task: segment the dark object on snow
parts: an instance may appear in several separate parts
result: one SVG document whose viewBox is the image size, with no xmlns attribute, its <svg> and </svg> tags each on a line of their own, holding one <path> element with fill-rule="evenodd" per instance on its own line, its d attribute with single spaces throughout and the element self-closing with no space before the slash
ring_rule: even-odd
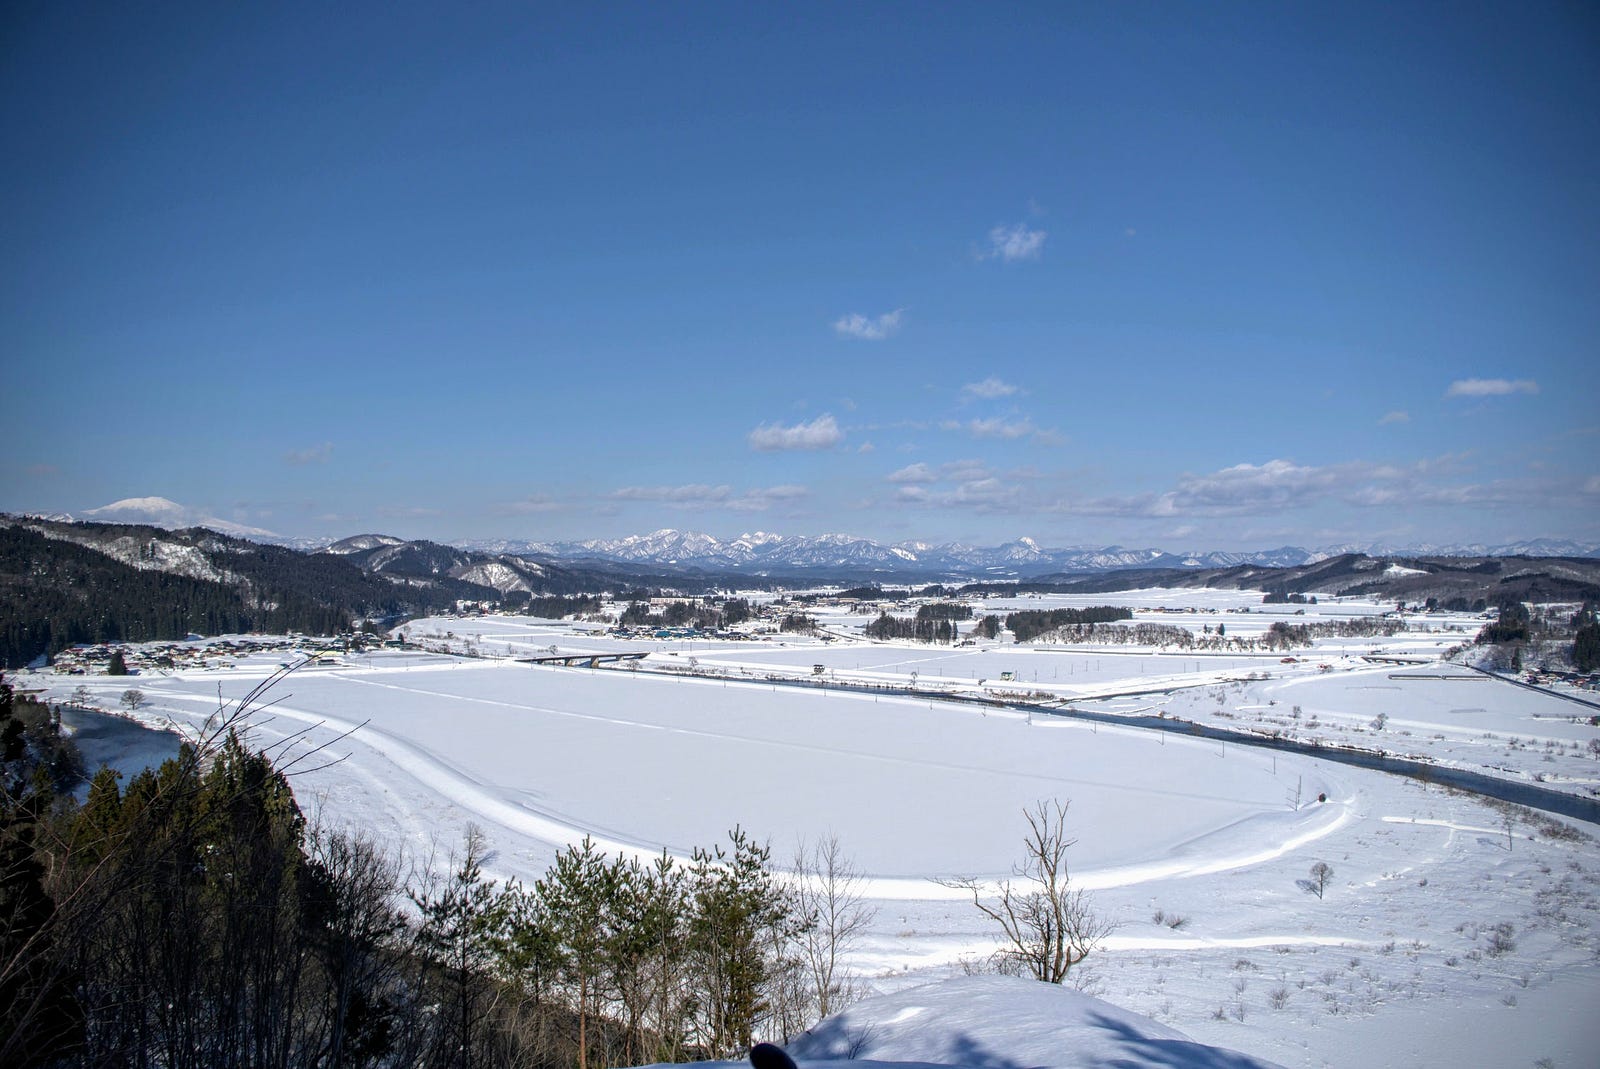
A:
<svg viewBox="0 0 1600 1069">
<path fill-rule="evenodd" d="M 772 1043 L 758 1043 L 750 1049 L 749 1058 L 753 1069 L 797 1069 L 796 1064 L 782 1048 Z"/>
</svg>

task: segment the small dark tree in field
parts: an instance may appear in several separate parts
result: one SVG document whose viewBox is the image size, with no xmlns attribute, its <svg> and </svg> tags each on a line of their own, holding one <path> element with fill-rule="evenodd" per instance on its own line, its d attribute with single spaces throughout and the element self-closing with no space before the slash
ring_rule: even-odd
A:
<svg viewBox="0 0 1600 1069">
<path fill-rule="evenodd" d="M 119 649 L 112 652 L 105 674 L 116 676 L 123 676 L 129 674 L 123 651 Z"/>
<path fill-rule="evenodd" d="M 1311 886 L 1320 899 L 1324 897 L 1325 887 L 1331 879 L 1333 874 L 1333 868 L 1325 862 L 1318 861 L 1310 868 Z"/>
<path fill-rule="evenodd" d="M 137 710 L 144 702 L 145 697 L 141 690 L 134 689 L 130 689 L 123 692 L 120 698 L 120 703 L 126 708 L 131 711 Z"/>
<path fill-rule="evenodd" d="M 1073 966 L 1083 961 L 1116 926 L 1094 914 L 1084 890 L 1072 888 L 1066 854 L 1076 840 L 1066 835 L 1065 818 L 1070 802 L 1040 801 L 1024 814 L 1029 828 L 1024 837 L 1025 861 L 1013 867 L 1013 875 L 1023 886 L 1004 879 L 997 886 L 998 899 L 986 899 L 984 884 L 975 878 L 962 878 L 948 884 L 971 892 L 975 907 L 1002 927 L 1006 944 L 995 954 L 994 962 L 1002 971 L 1024 973 L 1044 982 L 1062 984 Z"/>
</svg>

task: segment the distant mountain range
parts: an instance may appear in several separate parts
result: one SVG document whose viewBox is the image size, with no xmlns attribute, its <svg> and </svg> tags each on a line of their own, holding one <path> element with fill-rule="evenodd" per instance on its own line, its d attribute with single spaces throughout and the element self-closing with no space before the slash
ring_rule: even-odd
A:
<svg viewBox="0 0 1600 1069">
<path fill-rule="evenodd" d="M 1376 557 L 1600 557 L 1600 542 L 1537 539 L 1504 544 L 1416 544 L 1351 543 L 1311 549 L 1289 546 L 1251 551 L 1198 550 L 1185 552 L 1116 546 L 1047 548 L 1027 536 L 993 547 L 921 541 L 882 542 L 843 534 L 800 536 L 757 531 L 726 540 L 698 532 L 667 529 L 622 538 L 575 541 L 472 539 L 453 542 L 453 549 L 497 558 L 482 572 L 460 555 L 444 565 L 445 545 L 378 534 L 365 534 L 339 540 L 291 537 L 221 519 L 161 497 L 128 498 L 84 513 L 81 519 L 167 528 L 203 527 L 237 537 L 308 551 L 324 549 L 350 557 L 367 571 L 412 575 L 453 573 L 451 577 L 499 589 L 542 589 L 539 569 L 570 562 L 584 566 L 626 566 L 620 571 L 738 575 L 757 577 L 818 577 L 947 580 L 1031 579 L 1122 570 L 1204 570 L 1242 566 L 1297 567 L 1348 554 Z M 51 515 L 39 518 L 70 523 L 72 515 Z M 434 547 L 425 551 L 396 549 L 406 545 Z"/>
<path fill-rule="evenodd" d="M 1352 553 L 1376 557 L 1459 556 L 1600 557 L 1600 545 L 1545 539 L 1494 546 L 1472 545 L 1396 547 L 1373 544 L 1332 546 L 1314 551 L 1292 546 L 1255 551 L 1201 551 L 1177 553 L 1155 548 L 1097 547 L 1046 548 L 1027 536 L 993 547 L 911 541 L 887 544 L 847 535 L 785 536 L 760 531 L 724 541 L 704 533 L 666 529 L 618 539 L 559 542 L 475 540 L 458 543 L 462 548 L 498 554 L 529 555 L 558 560 L 589 560 L 762 576 L 875 572 L 917 578 L 1019 579 L 1131 569 L 1204 570 L 1242 566 L 1297 567 Z"/>
<path fill-rule="evenodd" d="M 989 548 L 907 542 L 890 545 L 839 535 L 806 538 L 757 533 L 727 543 L 703 534 L 666 531 L 624 539 L 575 543 L 487 542 L 458 546 L 365 533 L 311 549 L 265 544 L 199 526 L 181 528 L 0 514 L 0 667 L 14 667 L 77 642 L 179 638 L 190 631 L 211 634 L 235 630 L 332 632 L 364 618 L 393 619 L 455 607 L 461 600 L 529 604 L 529 599 L 605 592 L 632 597 L 643 591 L 672 590 L 690 594 L 799 585 L 1026 584 L 1032 589 L 1097 594 L 1144 587 L 1249 589 L 1285 594 L 1339 594 L 1476 609 L 1508 599 L 1546 603 L 1600 600 L 1600 554 L 1596 547 L 1546 541 L 1494 548 L 1491 554 L 1311 552 L 1292 547 L 1257 553 L 1180 554 L 1119 548 L 1046 550 L 1028 538 Z"/>
</svg>

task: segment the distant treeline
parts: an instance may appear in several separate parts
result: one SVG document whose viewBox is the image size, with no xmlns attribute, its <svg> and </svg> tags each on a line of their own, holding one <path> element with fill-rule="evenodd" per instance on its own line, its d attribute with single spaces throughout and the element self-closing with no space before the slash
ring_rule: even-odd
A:
<svg viewBox="0 0 1600 1069">
<path fill-rule="evenodd" d="M 1063 624 L 1037 636 L 1056 643 L 1134 646 L 1216 651 L 1249 652 L 1259 650 L 1283 650 L 1310 646 L 1314 639 L 1324 637 L 1366 637 L 1389 636 L 1407 629 L 1403 620 L 1384 616 L 1370 616 L 1305 624 L 1274 621 L 1263 634 L 1255 637 L 1229 636 L 1222 624 L 1214 631 L 1197 635 L 1190 629 L 1165 623 L 1143 622 L 1133 625 L 1106 623 Z"/>
<path fill-rule="evenodd" d="M 542 596 L 534 597 L 522 591 L 513 591 L 506 594 L 502 600 L 504 606 L 537 618 L 557 620 L 570 616 L 579 616 L 601 612 L 602 599 L 596 595 L 562 596 Z"/>
<path fill-rule="evenodd" d="M 632 601 L 620 616 L 622 626 L 645 628 L 692 628 L 704 631 L 714 631 L 737 625 L 751 618 L 753 614 L 748 600 L 740 598 L 707 598 L 702 600 L 686 599 L 674 601 L 665 606 L 663 612 L 653 613 L 647 600 Z"/>
<path fill-rule="evenodd" d="M 1131 619 L 1133 614 L 1130 608 L 1113 606 L 1093 606 L 1081 609 L 1069 608 L 1050 610 L 1030 610 L 1011 613 L 1006 618 L 1006 626 L 1012 633 L 1017 642 L 1029 641 L 1047 632 L 1071 625 L 1099 624 Z"/>
<path fill-rule="evenodd" d="M 953 642 L 959 632 L 954 621 L 969 619 L 973 616 L 970 606 L 957 603 L 933 603 L 919 607 L 915 618 L 895 617 L 886 612 L 864 629 L 867 637 L 880 640 L 901 639 L 946 644 Z"/>
</svg>

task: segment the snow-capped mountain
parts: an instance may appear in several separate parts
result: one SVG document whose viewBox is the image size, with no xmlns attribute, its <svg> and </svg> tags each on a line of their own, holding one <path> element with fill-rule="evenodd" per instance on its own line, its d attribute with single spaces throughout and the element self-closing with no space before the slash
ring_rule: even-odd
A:
<svg viewBox="0 0 1600 1069">
<path fill-rule="evenodd" d="M 1291 545 L 1253 551 L 1175 551 L 1117 546 L 1049 548 L 1026 536 L 992 547 L 908 540 L 890 544 L 839 533 L 810 536 L 787 536 L 761 530 L 724 541 L 702 532 L 661 529 L 648 534 L 573 542 L 471 541 L 458 545 L 487 553 L 529 555 L 554 559 L 584 559 L 677 568 L 769 574 L 833 571 L 898 573 L 910 576 L 957 576 L 1010 578 L 1142 568 L 1199 570 L 1242 566 L 1293 567 L 1315 563 L 1349 552 L 1375 556 L 1600 556 L 1600 545 L 1543 539 L 1500 546 L 1336 546 L 1313 550 Z"/>
<path fill-rule="evenodd" d="M 396 546 L 404 544 L 406 540 L 395 536 L 379 534 L 363 534 L 342 539 L 325 546 L 324 551 L 332 554 L 347 555 L 365 552 L 387 546 Z"/>
<path fill-rule="evenodd" d="M 273 532 L 251 526 L 236 523 L 208 515 L 204 511 L 179 504 L 164 497 L 153 496 L 123 499 L 107 505 L 84 511 L 82 518 L 98 522 L 128 524 L 142 524 L 174 530 L 192 527 L 205 527 L 222 533 L 245 538 L 276 541 L 282 537 Z"/>
<path fill-rule="evenodd" d="M 761 530 L 724 541 L 705 533 L 662 529 L 648 534 L 565 543 L 556 542 L 472 541 L 458 544 L 477 551 L 565 559 L 589 559 L 643 565 L 764 574 L 829 571 L 902 573 L 927 576 L 1024 577 L 1064 572 L 1085 572 L 1144 567 L 1211 568 L 1241 564 L 1304 564 L 1321 556 L 1292 546 L 1252 553 L 1172 553 L 1155 548 L 1133 549 L 1117 546 L 1049 549 L 1027 535 L 994 547 L 909 540 L 888 544 L 839 532 L 814 536 L 787 536 Z"/>
<path fill-rule="evenodd" d="M 646 534 L 571 542 L 501 539 L 457 541 L 453 548 L 497 558 L 504 565 L 468 579 L 498 588 L 519 589 L 535 580 L 524 574 L 533 565 L 559 566 L 563 561 L 591 561 L 605 565 L 773 576 L 833 573 L 868 578 L 881 574 L 912 579 L 1024 579 L 1053 575 L 1139 569 L 1197 570 L 1245 566 L 1285 568 L 1303 566 L 1351 553 L 1377 557 L 1600 557 L 1600 543 L 1544 538 L 1495 545 L 1350 543 L 1309 550 L 1295 545 L 1253 551 L 1177 550 L 1110 545 L 1048 548 L 1027 535 L 992 547 L 910 540 L 888 543 L 841 533 L 801 536 L 754 530 L 724 541 L 706 533 L 665 528 Z M 219 518 L 162 497 L 127 498 L 80 514 L 81 519 L 107 523 L 142 524 L 175 530 L 194 526 L 305 551 L 321 550 L 359 560 L 363 567 L 388 573 L 421 571 L 464 578 L 474 562 L 440 558 L 441 546 L 371 532 L 342 539 L 288 537 Z"/>
</svg>

